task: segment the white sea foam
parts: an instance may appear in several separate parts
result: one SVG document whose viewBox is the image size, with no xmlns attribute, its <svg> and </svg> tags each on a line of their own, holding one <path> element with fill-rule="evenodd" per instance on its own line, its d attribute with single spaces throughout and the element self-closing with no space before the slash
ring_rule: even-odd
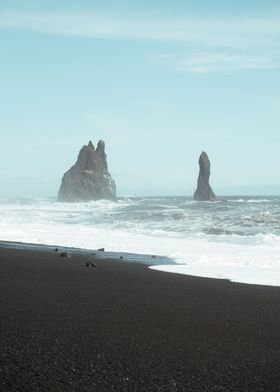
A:
<svg viewBox="0 0 280 392">
<path fill-rule="evenodd" d="M 251 284 L 262 285 L 276 286 L 280 286 L 280 271 L 278 267 L 277 269 L 262 267 L 264 268 L 253 267 L 239 266 L 239 265 L 230 267 L 217 265 L 215 267 L 202 264 L 200 265 L 191 266 L 183 265 L 172 265 L 154 266 L 149 268 L 166 272 L 209 278 L 222 279 L 226 279 L 234 282 Z"/>
<path fill-rule="evenodd" d="M 121 199 L 118 203 L 104 201 L 85 203 L 57 203 L 50 200 L 0 200 L 0 240 L 41 244 L 66 246 L 93 249 L 104 247 L 110 251 L 154 254 L 171 257 L 177 264 L 151 267 L 165 271 L 201 276 L 229 279 L 240 282 L 262 284 L 280 285 L 280 229 L 279 225 L 280 209 L 280 201 L 276 199 L 263 200 L 259 203 L 234 203 L 222 199 L 219 203 L 197 203 L 181 198 L 145 198 Z M 263 220 L 263 216 L 269 216 L 268 220 Z"/>
<path fill-rule="evenodd" d="M 262 203 L 269 202 L 272 200 L 270 199 L 259 199 L 261 198 L 253 199 L 244 199 L 240 198 L 242 199 L 228 199 L 227 201 L 234 203 Z"/>
</svg>

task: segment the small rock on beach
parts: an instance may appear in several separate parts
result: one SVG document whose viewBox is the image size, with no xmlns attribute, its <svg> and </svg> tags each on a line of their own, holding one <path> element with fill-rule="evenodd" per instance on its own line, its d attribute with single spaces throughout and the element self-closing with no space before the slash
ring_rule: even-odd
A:
<svg viewBox="0 0 280 392">
<path fill-rule="evenodd" d="M 60 255 L 60 257 L 67 258 L 71 258 L 71 254 L 70 254 L 66 252 L 62 252 Z"/>
</svg>

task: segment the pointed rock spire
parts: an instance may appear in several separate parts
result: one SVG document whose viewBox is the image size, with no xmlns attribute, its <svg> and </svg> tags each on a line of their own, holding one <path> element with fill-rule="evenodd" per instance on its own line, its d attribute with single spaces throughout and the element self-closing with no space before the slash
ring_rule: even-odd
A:
<svg viewBox="0 0 280 392">
<path fill-rule="evenodd" d="M 95 150 L 94 146 L 91 140 L 90 140 L 88 144 L 88 148 L 89 147 L 94 150 Z"/>
<path fill-rule="evenodd" d="M 97 145 L 97 149 L 96 151 L 100 153 L 104 153 L 105 155 L 105 142 L 103 140 L 99 140 L 98 144 Z"/>
<path fill-rule="evenodd" d="M 199 201 L 210 201 L 215 199 L 215 195 L 209 183 L 210 171 L 210 161 L 206 152 L 203 151 L 200 156 L 199 161 L 199 166 L 200 168 L 199 175 L 197 183 L 197 188 L 194 194 L 194 200 Z"/>
<path fill-rule="evenodd" d="M 73 202 L 95 200 L 103 199 L 116 200 L 116 185 L 109 172 L 108 173 L 107 158 L 105 152 L 105 143 L 99 140 L 96 151 L 91 141 L 89 141 L 88 145 L 84 145 L 79 153 L 77 161 L 63 176 L 58 196 L 58 201 Z"/>
</svg>

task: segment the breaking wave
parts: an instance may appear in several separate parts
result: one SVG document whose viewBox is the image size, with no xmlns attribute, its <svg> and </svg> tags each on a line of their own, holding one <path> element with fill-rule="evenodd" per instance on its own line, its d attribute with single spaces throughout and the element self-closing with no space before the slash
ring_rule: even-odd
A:
<svg viewBox="0 0 280 392">
<path fill-rule="evenodd" d="M 184 265 L 185 273 L 193 273 L 194 268 L 205 273 L 210 268 L 215 269 L 214 277 L 226 277 L 231 279 L 234 270 L 245 271 L 249 268 L 280 273 L 280 199 L 275 197 L 263 198 L 222 198 L 215 203 L 195 202 L 188 198 L 178 197 L 160 197 L 156 198 L 120 198 L 117 203 L 105 201 L 82 203 L 59 203 L 51 199 L 0 199 L 0 239 L 30 243 L 76 247 L 88 249 L 95 249 L 103 247 L 111 251 L 128 252 L 163 255 L 172 258 L 181 269 Z M 225 268 L 230 269 L 226 274 Z M 209 272 L 207 276 L 214 276 Z M 162 269 L 172 268 L 166 266 Z M 257 275 L 255 269 L 253 274 Z"/>
</svg>

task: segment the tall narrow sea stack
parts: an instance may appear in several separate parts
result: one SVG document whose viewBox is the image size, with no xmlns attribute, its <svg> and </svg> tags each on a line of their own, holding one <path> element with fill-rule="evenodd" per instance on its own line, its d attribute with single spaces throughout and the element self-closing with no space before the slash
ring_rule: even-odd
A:
<svg viewBox="0 0 280 392">
<path fill-rule="evenodd" d="M 199 166 L 200 168 L 199 175 L 197 183 L 197 188 L 194 194 L 194 200 L 199 201 L 211 201 L 215 199 L 215 195 L 209 183 L 210 171 L 210 161 L 206 152 L 203 151 L 200 156 L 199 161 Z"/>
<path fill-rule="evenodd" d="M 101 139 L 98 143 L 96 150 L 91 141 L 80 150 L 77 161 L 63 176 L 58 196 L 58 201 L 65 202 L 77 202 L 103 199 L 116 200 L 116 186 L 114 181 L 108 171 L 107 161 L 105 151 L 105 144 Z"/>
</svg>

